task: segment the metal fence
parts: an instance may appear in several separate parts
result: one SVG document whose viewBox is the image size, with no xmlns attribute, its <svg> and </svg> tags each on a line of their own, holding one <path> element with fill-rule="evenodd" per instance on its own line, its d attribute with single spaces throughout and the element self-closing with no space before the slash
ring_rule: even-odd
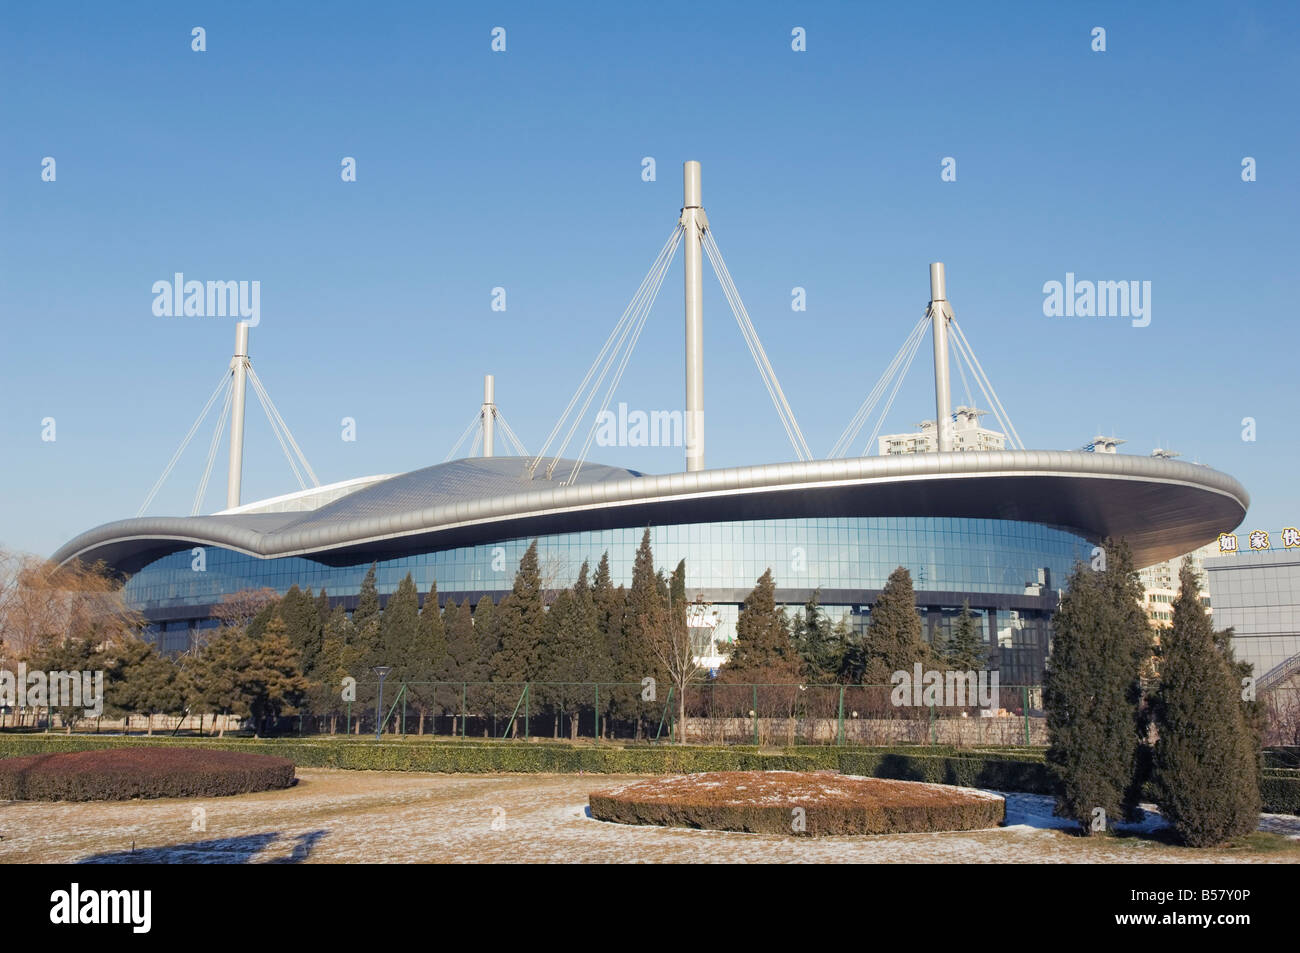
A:
<svg viewBox="0 0 1300 953">
<path fill-rule="evenodd" d="M 683 740 L 694 743 L 828 745 L 908 743 L 1038 745 L 1047 743 L 1040 686 L 1000 686 L 980 697 L 975 685 L 958 686 L 959 695 L 932 704 L 917 694 L 900 698 L 898 688 L 886 685 L 708 683 L 688 685 L 683 705 L 676 688 L 632 683 L 502 683 L 436 682 L 384 684 L 382 703 L 377 683 L 358 683 L 356 700 L 326 715 L 299 715 L 297 730 L 303 733 L 433 735 L 466 738 L 518 738 Z"/>
</svg>

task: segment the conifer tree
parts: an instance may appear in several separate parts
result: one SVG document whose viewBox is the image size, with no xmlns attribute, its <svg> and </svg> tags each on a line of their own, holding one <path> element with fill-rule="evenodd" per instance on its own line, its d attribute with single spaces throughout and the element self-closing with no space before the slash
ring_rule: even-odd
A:
<svg viewBox="0 0 1300 953">
<path fill-rule="evenodd" d="M 792 642 L 787 617 L 775 604 L 775 584 L 769 567 L 759 578 L 741 608 L 736 627 L 736 640 L 718 678 L 731 683 L 790 683 L 798 680 L 802 673 L 802 661 Z"/>
<path fill-rule="evenodd" d="M 377 686 L 377 677 L 370 667 L 377 663 L 373 659 L 379 637 L 380 615 L 380 600 L 377 584 L 377 564 L 372 563 L 363 579 L 358 595 L 357 605 L 352 615 L 351 637 L 358 650 L 354 657 L 357 663 L 357 671 L 349 673 L 358 680 L 357 703 L 363 710 L 368 707 L 372 708 L 376 698 Z"/>
<path fill-rule="evenodd" d="M 668 685 L 667 674 L 655 656 L 645 629 L 646 620 L 654 616 L 667 601 L 667 582 L 655 571 L 650 530 L 647 526 L 636 553 L 631 586 L 626 595 L 626 605 L 620 637 L 613 647 L 613 665 L 616 679 L 623 684 L 612 692 L 615 716 L 635 722 L 636 737 L 641 739 L 649 712 L 663 703 L 658 694 L 658 685 Z M 654 701 L 642 701 L 646 677 L 655 680 Z"/>
<path fill-rule="evenodd" d="M 801 610 L 795 613 L 790 625 L 791 640 L 801 660 L 804 680 L 814 683 L 825 683 L 833 681 L 838 673 L 840 660 L 843 650 L 841 635 L 819 604 L 820 590 L 813 592 Z"/>
<path fill-rule="evenodd" d="M 446 666 L 447 648 L 446 635 L 438 602 L 436 580 L 431 585 L 419 614 L 417 637 L 408 663 L 410 680 L 409 696 L 419 715 L 418 733 L 423 735 L 426 716 L 437 713 L 444 704 L 451 704 L 451 695 L 437 689 L 433 683 L 439 680 Z"/>
<path fill-rule="evenodd" d="M 1075 821 L 1083 835 L 1107 829 L 1110 822 L 1135 815 L 1140 779 L 1138 772 L 1140 735 L 1141 668 L 1151 649 L 1150 627 L 1142 605 L 1143 590 L 1134 571 L 1130 551 L 1125 543 L 1106 540 L 1091 564 L 1076 563 L 1052 622 L 1054 638 L 1043 685 L 1049 743 L 1046 759 L 1060 784 L 1055 813 Z"/>
<path fill-rule="evenodd" d="M 505 597 L 495 611 L 496 622 L 499 633 L 499 647 L 491 662 L 492 677 L 495 682 L 522 683 L 536 680 L 541 669 L 541 648 L 542 626 L 545 609 L 543 602 L 537 544 L 534 539 L 523 556 L 510 594 Z"/>
<path fill-rule="evenodd" d="M 597 649 L 601 654 L 596 657 L 591 678 L 596 684 L 605 683 L 593 691 L 593 696 L 598 690 L 600 704 L 596 716 L 600 721 L 602 738 L 608 729 L 608 723 L 615 710 L 615 691 L 612 683 L 618 680 L 618 660 L 620 656 L 627 602 L 627 594 L 624 586 L 613 586 L 607 550 L 602 555 L 592 582 L 592 597 L 595 616 Z"/>
<path fill-rule="evenodd" d="M 966 600 L 942 647 L 942 660 L 949 670 L 958 671 L 981 671 L 984 667 L 985 650 L 979 623 L 970 610 L 969 601 Z"/>
<path fill-rule="evenodd" d="M 1158 734 L 1152 757 L 1152 775 L 1161 812 L 1186 844 L 1197 847 L 1216 845 L 1256 830 L 1260 809 L 1258 743 L 1242 701 L 1241 684 L 1235 661 L 1223 651 L 1227 643 L 1221 635 L 1217 637 L 1200 601 L 1196 575 L 1188 560 L 1180 571 L 1180 592 L 1173 606 L 1172 626 L 1163 633 L 1159 686 L 1153 700 L 1153 721 Z"/>
<path fill-rule="evenodd" d="M 868 684 L 887 685 L 895 671 L 912 671 L 915 663 L 926 664 L 930 657 L 929 646 L 923 641 L 921 620 L 916 608 L 914 591 L 910 573 L 901 566 L 892 571 L 872 608 L 861 651 L 862 679 Z"/>
<path fill-rule="evenodd" d="M 372 645 L 366 668 L 372 673 L 376 666 L 386 665 L 392 669 L 386 679 L 385 708 L 392 706 L 402 686 L 416 680 L 420 674 L 417 665 L 419 630 L 418 595 L 412 575 L 408 572 L 389 599 L 379 619 L 378 637 Z M 409 699 L 409 692 L 403 699 L 403 706 Z M 386 718 L 387 710 L 380 714 Z"/>
<path fill-rule="evenodd" d="M 314 673 L 316 659 L 321 647 L 322 629 L 318 606 L 310 588 L 303 592 L 295 583 L 278 602 L 275 611 L 285 624 L 287 636 L 300 657 L 303 673 L 309 677 Z"/>
</svg>

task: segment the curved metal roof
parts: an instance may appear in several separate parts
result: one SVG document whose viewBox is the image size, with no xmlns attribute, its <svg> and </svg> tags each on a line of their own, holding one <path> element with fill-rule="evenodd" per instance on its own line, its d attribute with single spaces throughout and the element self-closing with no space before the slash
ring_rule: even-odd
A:
<svg viewBox="0 0 1300 953">
<path fill-rule="evenodd" d="M 1249 506 L 1249 496 L 1237 480 L 1219 471 L 1167 459 L 1067 451 L 997 451 L 936 453 L 773 464 L 648 476 L 626 469 L 587 463 L 574 486 L 526 476 L 522 457 L 464 459 L 392 477 L 311 512 L 138 518 L 109 523 L 77 536 L 52 556 L 56 562 L 103 559 L 123 572 L 133 572 L 162 555 L 196 545 L 222 546 L 260 557 L 307 556 L 329 563 L 542 534 L 657 524 L 805 517 L 860 516 L 965 517 L 1030 521 L 1069 528 L 1089 538 L 1126 537 L 1140 567 L 1187 552 L 1238 526 Z"/>
</svg>

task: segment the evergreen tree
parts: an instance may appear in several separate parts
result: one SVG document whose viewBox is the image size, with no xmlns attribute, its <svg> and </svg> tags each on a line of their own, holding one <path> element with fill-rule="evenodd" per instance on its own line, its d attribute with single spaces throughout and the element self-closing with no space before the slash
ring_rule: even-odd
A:
<svg viewBox="0 0 1300 953">
<path fill-rule="evenodd" d="M 736 627 L 736 639 L 730 655 L 719 674 L 721 680 L 731 683 L 761 683 L 784 684 L 798 681 L 802 673 L 803 662 L 791 640 L 788 622 L 784 612 L 775 605 L 775 585 L 770 568 L 765 571 L 747 597 L 740 611 Z"/>
<path fill-rule="evenodd" d="M 103 669 L 102 658 L 93 639 L 72 637 L 59 641 L 52 641 L 26 661 L 32 670 L 75 673 Z M 76 722 L 84 716 L 84 711 L 92 705 L 89 697 L 83 697 L 81 705 L 68 705 L 50 709 L 57 713 L 67 733 L 71 733 Z M 108 694 L 109 683 L 105 684 L 105 694 Z M 52 702 L 53 697 L 46 700 Z"/>
<path fill-rule="evenodd" d="M 1260 808 L 1258 742 L 1242 704 L 1240 679 L 1233 659 L 1224 653 L 1225 639 L 1216 636 L 1200 601 L 1196 575 L 1188 560 L 1180 571 L 1180 592 L 1174 604 L 1172 626 L 1162 636 L 1162 655 L 1159 686 L 1152 703 L 1157 736 L 1152 759 L 1152 772 L 1160 810 L 1186 844 L 1198 847 L 1216 845 L 1256 830 Z"/>
<path fill-rule="evenodd" d="M 501 647 L 500 624 L 500 614 L 491 596 L 484 594 L 473 609 L 472 622 L 482 676 L 478 681 L 487 683 L 493 680 L 492 670 L 493 662 Z M 497 710 L 505 705 L 507 716 L 518 698 L 503 700 L 501 691 L 489 686 L 481 685 L 469 689 L 469 711 L 490 715 L 491 721 L 485 722 L 484 733 L 497 734 Z"/>
<path fill-rule="evenodd" d="M 627 605 L 627 593 L 623 586 L 613 587 L 607 550 L 602 555 L 592 582 L 592 598 L 596 629 L 595 648 L 599 655 L 594 655 L 591 681 L 604 684 L 599 688 L 599 708 L 597 715 L 601 722 L 600 736 L 604 737 L 608 729 L 608 722 L 615 712 L 615 691 L 612 683 L 618 680 L 618 659 L 623 638 L 624 619 Z"/>
<path fill-rule="evenodd" d="M 295 713 L 309 687 L 306 678 L 302 675 L 300 659 L 288 638 L 285 624 L 277 617 L 273 617 L 260 637 L 252 641 L 248 667 L 238 675 L 237 689 L 243 696 L 245 704 L 259 734 L 266 731 L 270 722 L 288 714 Z"/>
<path fill-rule="evenodd" d="M 363 579 L 358 595 L 357 605 L 352 615 L 352 638 L 358 650 L 354 657 L 357 663 L 357 671 L 350 673 L 358 681 L 357 702 L 363 711 L 366 707 L 373 708 L 377 692 L 377 676 L 371 669 L 379 637 L 380 617 L 380 599 L 377 586 L 377 565 L 373 562 Z"/>
<path fill-rule="evenodd" d="M 419 734 L 424 734 L 424 723 L 427 715 L 436 713 L 442 705 L 450 703 L 450 698 L 445 691 L 438 691 L 432 683 L 439 679 L 446 666 L 447 648 L 446 635 L 438 602 L 436 580 L 431 586 L 419 615 L 417 636 L 414 648 L 408 661 L 408 674 L 412 685 L 408 691 L 412 704 L 419 714 Z"/>
<path fill-rule="evenodd" d="M 1096 811 L 1102 810 L 1107 821 L 1135 815 L 1139 786 L 1141 668 L 1150 651 L 1151 633 L 1142 604 L 1143 593 L 1127 545 L 1107 540 L 1103 543 L 1104 567 L 1076 564 L 1053 620 L 1053 646 L 1043 683 L 1049 742 L 1046 758 L 1060 784 L 1055 813 L 1075 821 L 1085 836 L 1100 828 Z"/>
<path fill-rule="evenodd" d="M 317 661 L 315 676 L 311 681 L 308 698 L 309 710 L 328 717 L 331 735 L 336 731 L 338 718 L 349 707 L 342 700 L 342 684 L 345 677 L 357 677 L 354 673 L 360 670 L 361 664 L 352 636 L 352 625 L 341 605 L 329 612 L 323 627 L 322 646 Z"/>
<path fill-rule="evenodd" d="M 385 711 L 381 712 L 381 717 L 387 717 L 387 711 L 397 699 L 402 685 L 408 685 L 420 675 L 416 662 L 419 627 L 418 593 L 409 571 L 388 601 L 379 619 L 378 636 L 372 643 L 366 666 L 367 671 L 373 674 L 375 668 L 382 665 L 392 668 L 385 681 Z M 409 699 L 409 693 L 402 699 L 403 706 Z M 401 720 L 395 711 L 394 716 L 399 724 Z"/>
<path fill-rule="evenodd" d="M 320 619 L 320 608 L 310 588 L 303 592 L 294 584 L 276 606 L 276 613 L 285 623 L 287 637 L 300 658 L 303 674 L 309 678 L 314 678 L 317 658 L 321 650 L 323 628 Z"/>
<path fill-rule="evenodd" d="M 985 652 L 980 626 L 975 616 L 971 613 L 968 599 L 963 604 L 961 613 L 954 623 L 942 648 L 942 660 L 950 671 L 981 671 L 984 667 L 984 658 Z"/>
<path fill-rule="evenodd" d="M 642 737 L 649 711 L 664 702 L 658 697 L 658 685 L 668 685 L 667 674 L 655 656 L 645 629 L 646 620 L 655 617 L 667 600 L 667 582 L 655 571 L 651 541 L 651 531 L 647 526 L 634 558 L 631 588 L 627 591 L 622 630 L 612 648 L 614 676 L 622 685 L 611 691 L 614 714 L 621 718 L 635 721 L 636 738 Z M 646 677 L 655 679 L 655 699 L 649 702 L 641 700 Z"/>
<path fill-rule="evenodd" d="M 841 642 L 843 630 L 837 630 L 819 604 L 820 590 L 813 592 L 801 610 L 796 613 L 790 625 L 791 640 L 801 660 L 804 680 L 811 683 L 828 683 L 834 681 L 838 673 L 843 649 Z"/>
<path fill-rule="evenodd" d="M 538 680 L 543 664 L 542 643 L 545 612 L 536 539 L 523 556 L 510 594 L 503 598 L 494 613 L 499 642 L 497 651 L 490 661 L 491 680 L 508 684 L 508 688 L 497 696 L 502 704 L 512 696 L 517 701 L 526 683 Z M 525 713 L 522 707 L 511 732 L 515 734 Z M 532 713 L 531 698 L 527 712 Z"/>
<path fill-rule="evenodd" d="M 872 607 L 868 626 L 860 651 L 861 678 L 868 684 L 888 685 L 895 671 L 912 672 L 915 662 L 926 664 L 930 657 L 929 647 L 923 639 L 921 620 L 916 608 L 914 591 L 910 573 L 901 565 L 891 573 Z"/>
</svg>

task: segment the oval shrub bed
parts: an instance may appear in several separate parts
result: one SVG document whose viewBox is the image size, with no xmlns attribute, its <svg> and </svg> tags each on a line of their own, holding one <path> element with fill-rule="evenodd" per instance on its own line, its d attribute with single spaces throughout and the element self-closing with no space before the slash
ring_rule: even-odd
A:
<svg viewBox="0 0 1300 953">
<path fill-rule="evenodd" d="M 97 750 L 0 759 L 0 800 L 53 800 L 80 801 L 203 796 L 226 796 L 289 787 L 296 781 L 293 762 L 283 758 L 228 751 L 157 747 L 128 750 Z"/>
<path fill-rule="evenodd" d="M 1003 797 L 974 790 L 934 784 L 842 775 L 832 772 L 715 772 L 647 779 L 589 795 L 592 817 L 621 823 L 809 836 L 905 833 L 980 829 L 998 826 L 1006 817 Z"/>
</svg>

